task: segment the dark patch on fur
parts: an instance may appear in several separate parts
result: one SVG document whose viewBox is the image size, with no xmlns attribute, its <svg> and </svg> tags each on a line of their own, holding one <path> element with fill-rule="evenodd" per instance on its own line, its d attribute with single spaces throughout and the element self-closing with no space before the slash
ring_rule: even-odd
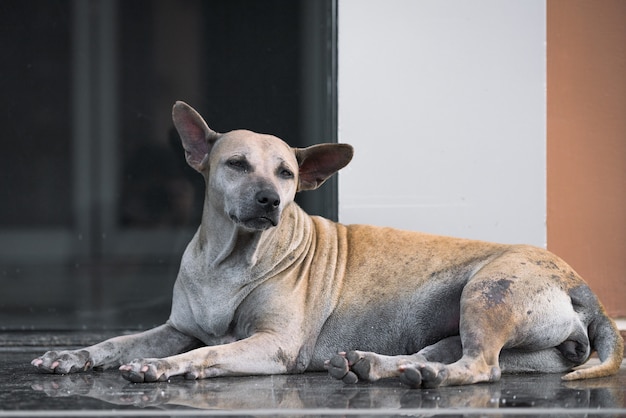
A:
<svg viewBox="0 0 626 418">
<path fill-rule="evenodd" d="M 288 354 L 284 352 L 282 348 L 279 348 L 273 358 L 273 359 L 279 363 L 281 363 L 285 366 L 288 371 L 293 371 L 296 366 L 296 361 L 290 356 Z"/>
<path fill-rule="evenodd" d="M 534 261 L 534 264 L 547 270 L 561 270 L 558 266 L 554 261 L 550 260 L 538 260 Z"/>
<path fill-rule="evenodd" d="M 510 293 L 509 289 L 512 281 L 507 279 L 502 279 L 495 281 L 486 283 L 483 291 L 483 295 L 486 299 L 487 303 L 487 307 L 491 308 L 492 307 L 499 305 L 505 302 L 506 296 Z"/>
<path fill-rule="evenodd" d="M 580 312 L 585 307 L 594 309 L 598 304 L 596 297 L 588 286 L 584 284 L 570 289 L 568 293 L 571 299 L 572 304 L 576 312 Z"/>
</svg>

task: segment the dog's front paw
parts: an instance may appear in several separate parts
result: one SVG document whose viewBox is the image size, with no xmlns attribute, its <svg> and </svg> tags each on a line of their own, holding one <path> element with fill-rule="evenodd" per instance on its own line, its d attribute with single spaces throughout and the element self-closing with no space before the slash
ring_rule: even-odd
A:
<svg viewBox="0 0 626 418">
<path fill-rule="evenodd" d="M 76 350 L 72 351 L 50 351 L 32 361 L 31 364 L 37 368 L 40 372 L 49 373 L 65 374 L 88 370 L 93 367 L 93 362 L 90 357 L 90 353 L 86 350 Z"/>
<path fill-rule="evenodd" d="M 167 361 L 160 359 L 135 359 L 129 363 L 121 366 L 119 368 L 124 379 L 134 383 L 167 381 L 172 374 L 173 376 L 170 365 Z"/>
</svg>

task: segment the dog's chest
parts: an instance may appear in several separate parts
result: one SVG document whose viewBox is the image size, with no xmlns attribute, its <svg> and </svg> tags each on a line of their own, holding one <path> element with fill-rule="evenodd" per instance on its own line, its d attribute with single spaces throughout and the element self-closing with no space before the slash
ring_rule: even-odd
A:
<svg viewBox="0 0 626 418">
<path fill-rule="evenodd" d="M 211 343 L 216 339 L 221 339 L 225 337 L 230 337 L 231 327 L 236 310 L 242 302 L 252 290 L 254 286 L 235 282 L 214 272 L 181 272 L 175 286 L 170 320 L 176 328 L 181 331 L 192 335 L 206 343 Z"/>
</svg>

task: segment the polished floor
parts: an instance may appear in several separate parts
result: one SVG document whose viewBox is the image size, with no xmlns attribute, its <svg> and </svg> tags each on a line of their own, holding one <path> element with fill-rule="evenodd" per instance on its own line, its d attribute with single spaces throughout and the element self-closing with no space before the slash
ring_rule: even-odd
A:
<svg viewBox="0 0 626 418">
<path fill-rule="evenodd" d="M 506 375 L 499 383 L 423 390 L 409 389 L 396 380 L 346 385 L 320 373 L 290 376 L 218 378 L 196 381 L 173 379 L 169 383 L 132 384 L 122 379 L 116 371 L 90 372 L 72 375 L 50 375 L 38 373 L 30 364 L 30 360 L 41 353 L 41 348 L 12 346 L 0 348 L 0 417 L 11 416 L 37 417 L 76 416 L 311 416 L 398 416 L 477 417 L 505 416 L 510 417 L 533 416 L 560 417 L 626 417 L 626 366 L 624 362 L 618 376 L 579 382 L 562 383 L 559 375 Z"/>
</svg>

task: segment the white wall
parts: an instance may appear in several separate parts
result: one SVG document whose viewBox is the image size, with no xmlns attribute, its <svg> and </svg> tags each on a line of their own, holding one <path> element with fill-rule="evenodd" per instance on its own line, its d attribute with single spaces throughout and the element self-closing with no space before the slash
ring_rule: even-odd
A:
<svg viewBox="0 0 626 418">
<path fill-rule="evenodd" d="M 512 243 L 527 243 L 546 246 L 546 201 L 545 0 L 339 0 L 339 141 L 355 145 L 355 159 L 339 174 L 339 220 L 344 223 L 368 223 L 443 234 Z"/>
</svg>

